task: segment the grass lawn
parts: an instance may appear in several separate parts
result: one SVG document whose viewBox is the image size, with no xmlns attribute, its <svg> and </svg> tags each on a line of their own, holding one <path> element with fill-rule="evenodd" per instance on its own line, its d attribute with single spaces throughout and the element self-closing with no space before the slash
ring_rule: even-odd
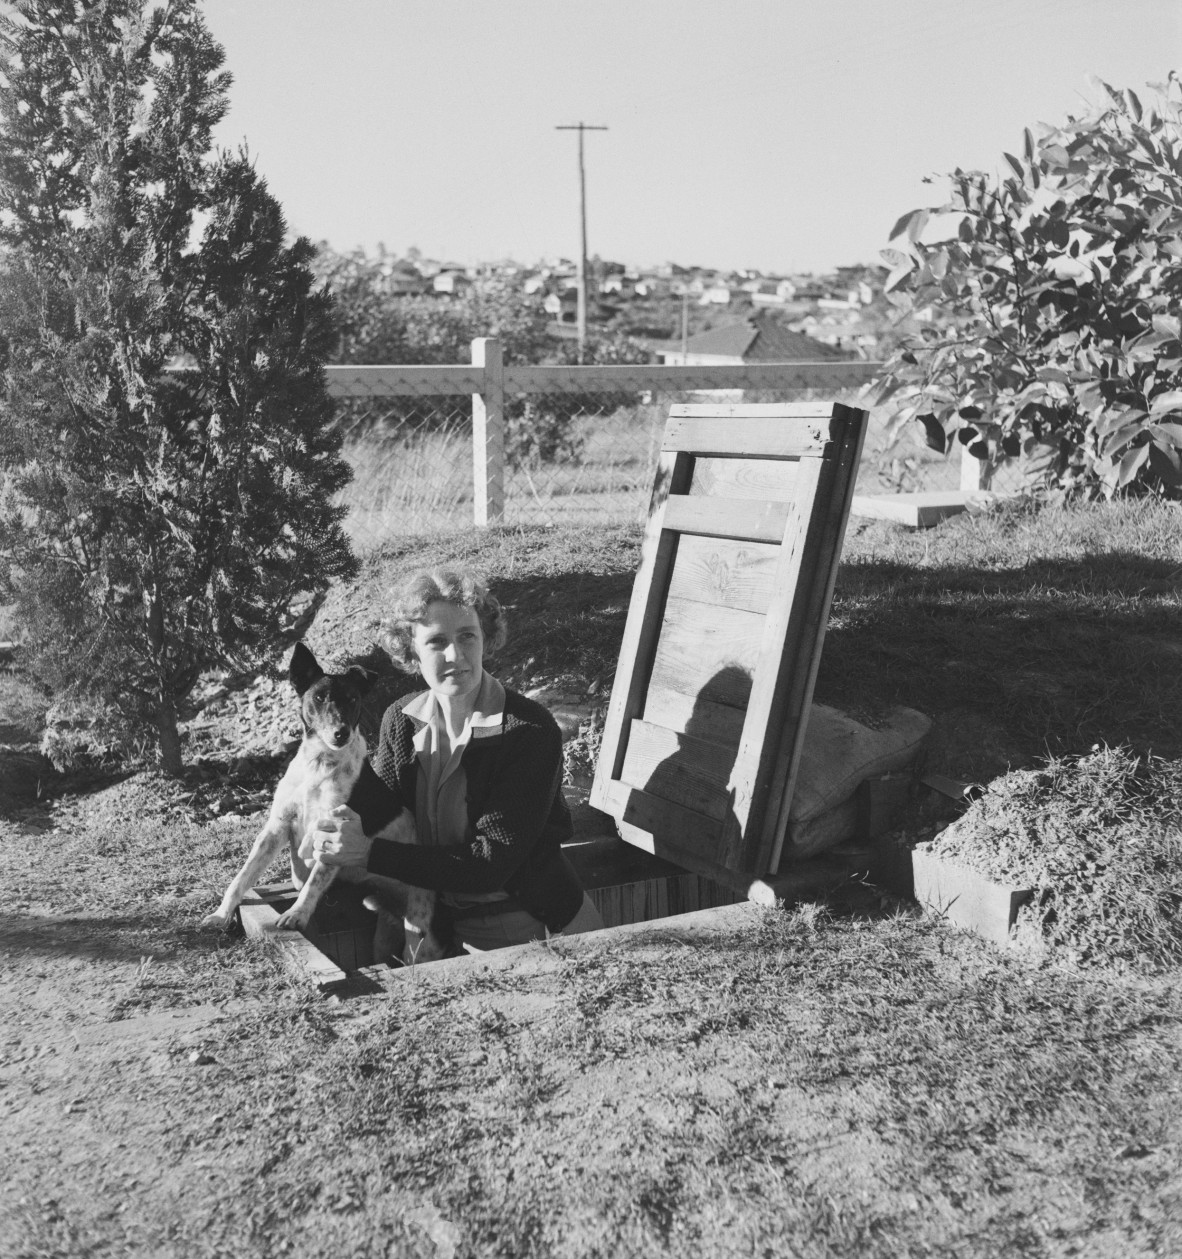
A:
<svg viewBox="0 0 1182 1259">
<path fill-rule="evenodd" d="M 193 786 L 142 773 L 42 798 L 0 778 L 1 1111 L 6 1135 L 0 1179 L 0 1256 L 163 1255 L 682 1256 L 1155 1256 L 1182 1253 L 1182 990 L 1177 973 L 1074 967 L 1066 957 L 1002 951 L 857 888 L 828 907 L 743 911 L 707 937 L 625 938 L 534 950 L 536 965 L 431 982 L 426 970 L 394 994 L 325 1000 L 282 972 L 273 951 L 196 931 L 250 840 L 257 818 L 194 819 Z M 954 520 L 924 535 L 877 523 L 850 525 L 816 697 L 858 713 L 905 702 L 935 718 L 931 768 L 984 782 L 1050 754 L 1076 756 L 1103 742 L 1182 760 L 1182 511 L 1135 504 Z M 465 559 L 485 569 L 513 612 L 517 632 L 499 665 L 507 679 L 601 695 L 610 685 L 640 540 L 633 526 L 597 529 L 504 530 L 401 541 L 371 555 L 356 587 L 333 594 L 313 635 L 363 656 L 391 581 L 426 560 Z"/>
</svg>

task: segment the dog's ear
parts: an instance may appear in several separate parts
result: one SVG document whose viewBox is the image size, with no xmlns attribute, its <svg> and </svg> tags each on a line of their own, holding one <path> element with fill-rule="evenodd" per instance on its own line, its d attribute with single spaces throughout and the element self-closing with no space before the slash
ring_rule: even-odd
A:
<svg viewBox="0 0 1182 1259">
<path fill-rule="evenodd" d="M 345 675 L 357 689 L 360 696 L 365 696 L 372 687 L 373 681 L 369 671 L 360 666 L 355 665 L 348 668 Z"/>
<path fill-rule="evenodd" d="M 312 652 L 302 641 L 295 645 L 289 666 L 289 678 L 298 695 L 302 696 L 307 689 L 325 675 Z"/>
</svg>

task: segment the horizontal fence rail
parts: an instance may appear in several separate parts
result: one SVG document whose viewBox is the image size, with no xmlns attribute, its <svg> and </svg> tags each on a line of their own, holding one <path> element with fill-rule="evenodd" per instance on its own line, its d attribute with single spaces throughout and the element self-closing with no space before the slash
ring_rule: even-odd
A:
<svg viewBox="0 0 1182 1259">
<path fill-rule="evenodd" d="M 758 390 L 843 389 L 858 388 L 874 379 L 882 364 L 876 361 L 852 360 L 708 366 L 653 365 L 511 366 L 503 368 L 502 389 L 509 393 L 581 394 L 598 392 L 643 391 L 677 393 L 724 389 Z M 484 369 L 470 366 L 415 366 L 361 365 L 326 367 L 329 394 L 336 398 L 446 396 L 483 393 L 488 379 Z"/>
<path fill-rule="evenodd" d="M 394 534 L 464 524 L 622 523 L 642 520 L 647 507 L 661 434 L 670 404 L 712 394 L 785 401 L 822 391 L 827 399 L 852 395 L 875 378 L 883 365 L 862 359 L 744 365 L 632 365 L 529 366 L 504 364 L 501 344 L 492 337 L 473 341 L 471 365 L 334 365 L 325 369 L 329 394 L 338 401 L 338 420 L 355 477 L 342 499 L 349 508 L 345 523 L 356 543 L 373 547 Z"/>
</svg>

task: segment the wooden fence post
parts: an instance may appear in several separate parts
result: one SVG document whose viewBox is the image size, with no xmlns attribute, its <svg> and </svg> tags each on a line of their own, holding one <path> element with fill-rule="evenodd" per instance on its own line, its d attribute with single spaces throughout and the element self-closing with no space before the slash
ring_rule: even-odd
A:
<svg viewBox="0 0 1182 1259">
<path fill-rule="evenodd" d="M 500 341 L 495 338 L 476 338 L 471 342 L 472 366 L 483 368 L 483 383 L 481 393 L 473 395 L 473 442 L 474 524 L 481 527 L 504 520 L 504 442 L 505 438 L 503 353 Z"/>
<path fill-rule="evenodd" d="M 961 454 L 959 488 L 962 493 L 974 493 L 989 489 L 992 477 L 992 470 L 987 461 L 980 460 L 969 452 L 968 446 L 960 446 Z"/>
</svg>

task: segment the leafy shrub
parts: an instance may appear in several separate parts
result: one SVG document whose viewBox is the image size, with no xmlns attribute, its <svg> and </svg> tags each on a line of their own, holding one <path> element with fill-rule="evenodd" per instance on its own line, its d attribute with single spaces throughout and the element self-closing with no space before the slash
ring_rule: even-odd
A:
<svg viewBox="0 0 1182 1259">
<path fill-rule="evenodd" d="M 876 401 L 891 408 L 894 428 L 918 419 L 934 448 L 944 451 L 955 438 L 983 461 L 1023 455 L 1029 477 L 1067 493 L 1108 496 L 1134 488 L 1182 498 L 1182 174 L 1182 80 L 1173 71 L 1150 109 L 1134 93 L 1103 86 L 1107 101 L 1088 115 L 1047 130 L 1037 141 L 1026 131 L 1023 156 L 1004 155 L 1010 171 L 1004 179 L 977 171 L 954 171 L 947 203 L 903 216 L 894 228 L 887 290 L 901 305 L 930 321 L 893 355 L 880 382 Z"/>
<path fill-rule="evenodd" d="M 1033 899 L 1020 911 L 1019 929 L 1087 964 L 1112 964 L 1141 970 L 1182 964 L 1182 761 L 1135 755 L 1129 748 L 1097 747 L 1082 757 L 1053 758 L 1039 769 L 1014 771 L 996 780 L 965 814 L 937 837 L 932 851 L 1001 882 L 1035 889 Z"/>
</svg>

